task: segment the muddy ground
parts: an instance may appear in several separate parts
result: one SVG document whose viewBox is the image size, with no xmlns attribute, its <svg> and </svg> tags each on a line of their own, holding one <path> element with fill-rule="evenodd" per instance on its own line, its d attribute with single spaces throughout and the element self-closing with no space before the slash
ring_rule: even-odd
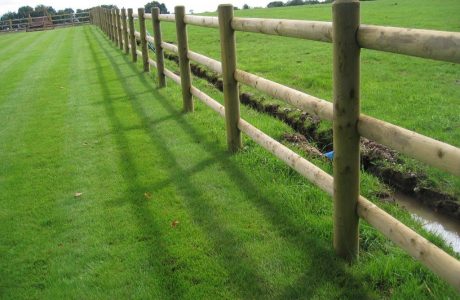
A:
<svg viewBox="0 0 460 300">
<path fill-rule="evenodd" d="M 434 186 L 426 186 L 426 175 L 409 171 L 402 171 L 397 166 L 404 163 L 397 152 L 368 139 L 361 138 L 361 159 L 364 170 L 374 175 L 394 190 L 405 194 L 416 199 L 420 202 L 437 212 L 460 220 L 460 203 L 454 196 L 444 193 Z M 317 117 L 293 108 L 265 102 L 263 98 L 259 98 L 249 93 L 240 93 L 240 99 L 241 103 L 258 111 L 272 116 L 281 120 L 295 130 L 296 134 L 284 134 L 283 140 L 294 144 L 311 154 L 324 157 L 323 153 L 332 151 L 332 129 L 321 125 L 321 120 Z M 223 92 L 223 81 L 213 72 L 209 71 L 205 68 L 192 63 L 191 70 L 194 75 L 207 81 L 219 90 Z M 179 63 L 178 55 L 165 53 L 166 59 Z M 391 198 L 388 193 L 383 192 L 378 195 L 382 200 Z"/>
</svg>

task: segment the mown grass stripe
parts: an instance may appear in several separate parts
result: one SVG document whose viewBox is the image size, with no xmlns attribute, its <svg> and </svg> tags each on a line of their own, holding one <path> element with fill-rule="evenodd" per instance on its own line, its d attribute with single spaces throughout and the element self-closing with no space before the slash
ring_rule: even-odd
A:
<svg viewBox="0 0 460 300">
<path fill-rule="evenodd" d="M 32 36 L 25 34 L 27 33 L 15 33 L 17 34 L 13 34 L 6 36 L 1 36 L 0 34 L 0 56 L 3 56 L 12 50 L 14 50 L 21 49 L 21 45 L 22 46 L 28 42 L 30 43 L 30 37 Z"/>
<path fill-rule="evenodd" d="M 12 65 L 20 59 L 29 56 L 34 56 L 35 54 L 32 50 L 32 53 L 30 50 L 35 48 L 36 45 L 42 42 L 46 42 L 46 38 L 50 39 L 53 36 L 45 33 L 41 33 L 41 34 L 33 38 L 25 36 L 23 37 L 19 37 L 17 42 L 22 42 L 19 44 L 13 42 L 13 46 L 7 47 L 5 48 L 9 50 L 2 49 L 0 56 L 4 58 L 2 63 L 0 66 L 0 75 L 6 72 L 8 67 Z"/>
<path fill-rule="evenodd" d="M 64 33 L 59 33 L 53 40 L 50 47 L 42 45 L 42 48 L 35 49 L 40 53 L 41 58 L 29 67 L 33 68 L 34 72 L 28 72 L 19 82 L 14 90 L 0 99 L 0 113 L 7 117 L 0 119 L 0 135 L 2 139 L 15 141 L 14 148 L 7 144 L 0 145 L 3 154 L 7 154 L 14 155 L 26 153 L 29 149 L 25 149 L 20 143 L 21 139 L 15 139 L 14 136 L 22 136 L 30 130 L 30 121 L 41 117 L 39 112 L 43 109 L 41 106 L 51 93 L 55 95 L 60 93 L 61 87 L 56 80 L 56 76 L 52 70 L 57 66 L 65 55 L 63 48 L 70 37 Z M 57 86 L 48 86 L 44 83 L 54 81 Z M 54 107 L 48 104 L 45 109 Z M 33 153 L 38 152 L 32 149 Z"/>
<path fill-rule="evenodd" d="M 10 38 L 2 38 L 0 35 L 0 56 L 4 57 L 6 61 L 6 59 L 10 54 L 15 52 L 19 52 L 18 49 L 22 49 L 25 44 L 29 43 L 29 44 L 36 38 L 30 38 L 33 36 L 26 34 L 28 33 L 16 33 L 18 34 L 14 34 L 10 35 Z"/>
</svg>

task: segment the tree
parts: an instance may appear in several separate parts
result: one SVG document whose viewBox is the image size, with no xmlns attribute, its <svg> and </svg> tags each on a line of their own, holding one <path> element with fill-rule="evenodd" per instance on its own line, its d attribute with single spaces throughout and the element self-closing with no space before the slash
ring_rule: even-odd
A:
<svg viewBox="0 0 460 300">
<path fill-rule="evenodd" d="M 119 8 L 115 5 L 101 5 L 101 8 L 108 9 L 116 9 Z"/>
<path fill-rule="evenodd" d="M 279 7 L 283 7 L 284 5 L 285 4 L 281 1 L 272 1 L 274 2 L 270 2 L 267 6 L 267 8 Z"/>
<path fill-rule="evenodd" d="M 2 15 L 1 19 L 2 21 L 11 19 L 15 19 L 19 18 L 17 13 L 13 12 L 8 12 L 3 15 Z"/>
<path fill-rule="evenodd" d="M 286 5 L 287 6 L 296 6 L 305 4 L 303 0 L 291 0 L 287 2 Z"/>
<path fill-rule="evenodd" d="M 74 12 L 75 11 L 71 8 L 65 8 L 64 11 L 65 14 L 73 14 Z"/>
<path fill-rule="evenodd" d="M 156 1 L 153 1 L 148 3 L 144 6 L 146 14 L 147 13 L 151 13 L 153 8 L 158 7 L 160 11 L 160 14 L 169 14 L 169 12 L 165 4 L 163 3 L 160 4 L 160 3 Z"/>
<path fill-rule="evenodd" d="M 19 18 L 27 18 L 29 14 L 33 13 L 34 9 L 30 6 L 23 6 L 18 9 L 18 13 L 17 13 Z"/>
<path fill-rule="evenodd" d="M 37 5 L 34 9 L 34 11 L 30 13 L 31 17 L 35 17 L 44 16 L 48 14 L 54 15 L 55 13 L 56 15 L 56 11 L 53 7 L 49 6 L 41 5 Z"/>
<path fill-rule="evenodd" d="M 243 9 L 249 9 L 250 7 L 246 4 L 244 4 L 243 7 Z"/>
</svg>

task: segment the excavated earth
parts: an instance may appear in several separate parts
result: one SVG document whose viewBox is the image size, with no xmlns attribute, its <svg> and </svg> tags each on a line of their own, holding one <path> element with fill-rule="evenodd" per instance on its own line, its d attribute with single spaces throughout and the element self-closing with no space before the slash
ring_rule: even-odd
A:
<svg viewBox="0 0 460 300">
<path fill-rule="evenodd" d="M 373 141 L 361 138 L 361 159 L 364 170 L 374 175 L 394 190 L 400 192 L 417 200 L 438 213 L 460 220 L 460 204 L 457 198 L 441 191 L 433 186 L 426 186 L 426 175 L 408 171 L 400 171 L 397 166 L 403 164 L 403 160 L 399 158 L 399 153 Z M 323 152 L 332 151 L 332 129 L 320 129 L 321 120 L 316 117 L 302 111 L 274 104 L 265 103 L 262 99 L 248 93 L 240 93 L 240 99 L 241 103 L 258 111 L 272 116 L 281 120 L 295 130 L 298 133 L 284 135 L 283 139 L 287 142 L 293 143 L 305 151 L 313 155 L 324 157 Z M 194 75 L 205 80 L 219 90 L 223 92 L 223 81 L 216 74 L 198 65 L 191 63 L 191 70 Z M 179 64 L 179 58 L 176 54 L 165 53 L 165 58 Z M 378 195 L 382 200 L 391 198 L 389 193 L 383 192 Z"/>
</svg>

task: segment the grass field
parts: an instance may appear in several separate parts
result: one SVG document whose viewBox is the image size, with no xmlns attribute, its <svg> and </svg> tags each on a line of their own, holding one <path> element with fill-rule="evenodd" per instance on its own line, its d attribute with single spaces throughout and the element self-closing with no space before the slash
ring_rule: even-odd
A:
<svg viewBox="0 0 460 300">
<path fill-rule="evenodd" d="M 359 262 L 350 267 L 336 257 L 332 249 L 332 204 L 330 198 L 252 142 L 244 139 L 245 149 L 234 156 L 226 152 L 223 120 L 198 102 L 194 114 L 182 114 L 180 88 L 170 81 L 168 88 L 157 90 L 150 75 L 144 74 L 95 27 L 86 26 L 52 31 L 0 36 L 0 204 L 0 295 L 2 299 L 58 298 L 111 299 L 116 298 L 189 299 L 230 298 L 313 298 L 324 299 L 401 298 L 422 299 L 459 297 L 454 290 L 362 221 L 361 228 L 361 250 Z M 242 107 L 242 114 L 247 120 L 277 139 L 290 130 L 284 123 Z M 390 204 L 378 204 L 444 249 L 440 239 L 423 231 L 407 213 Z M 363 174 L 362 194 L 374 200 L 380 185 L 373 177 Z M 320 166 L 330 172 L 330 163 L 316 159 Z M 215 98 L 222 99 L 218 92 L 210 91 Z"/>
<path fill-rule="evenodd" d="M 460 147 L 460 103 L 460 67 L 456 64 L 369 50 L 363 50 L 361 65 L 361 104 L 363 113 Z M 327 100 L 332 100 L 332 48 L 331 44 L 251 33 L 237 32 L 238 68 L 245 70 Z M 456 0 L 437 1 L 425 0 L 380 0 L 361 2 L 361 23 L 369 24 L 452 31 L 460 31 L 458 16 L 460 12 L 460 1 Z M 261 9 L 241 10 L 235 12 L 235 16 L 248 17 L 331 21 L 331 4 L 321 5 Z M 192 50 L 220 60 L 219 30 L 189 26 L 189 43 Z M 460 179 L 433 168 L 429 168 L 406 157 L 406 168 L 413 172 L 427 173 L 429 177 L 426 184 L 436 186 L 442 190 L 460 197 Z M 173 23 L 163 22 L 164 40 L 175 42 L 175 28 Z M 244 86 L 243 90 L 255 92 Z M 150 23 L 147 28 L 152 32 Z"/>
</svg>

